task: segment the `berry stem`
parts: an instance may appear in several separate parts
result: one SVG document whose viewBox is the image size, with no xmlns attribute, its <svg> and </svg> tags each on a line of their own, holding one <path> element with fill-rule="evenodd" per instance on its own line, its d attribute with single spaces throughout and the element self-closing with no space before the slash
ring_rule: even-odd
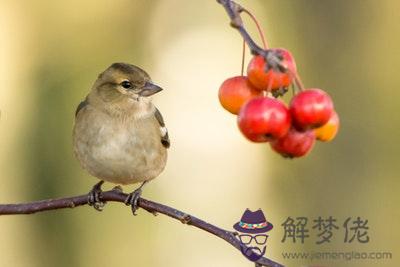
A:
<svg viewBox="0 0 400 267">
<path fill-rule="evenodd" d="M 293 98 L 296 94 L 296 89 L 294 84 L 292 82 L 291 86 L 292 92 L 292 96 Z"/>
<path fill-rule="evenodd" d="M 305 89 L 304 84 L 303 84 L 301 79 L 297 72 L 293 72 L 290 70 L 288 70 L 288 71 L 292 77 L 297 87 L 300 91 L 304 91 Z"/>
<path fill-rule="evenodd" d="M 264 31 L 262 29 L 259 22 L 255 16 L 248 10 L 242 7 L 241 11 L 245 13 L 250 16 L 250 17 L 256 25 L 257 28 L 263 44 L 263 47 L 266 51 L 268 48 L 269 47 L 265 37 Z"/>
<path fill-rule="evenodd" d="M 241 76 L 245 75 L 244 74 L 244 69 L 245 57 L 245 53 L 246 43 L 244 39 L 243 38 L 242 54 L 241 70 Z"/>
</svg>

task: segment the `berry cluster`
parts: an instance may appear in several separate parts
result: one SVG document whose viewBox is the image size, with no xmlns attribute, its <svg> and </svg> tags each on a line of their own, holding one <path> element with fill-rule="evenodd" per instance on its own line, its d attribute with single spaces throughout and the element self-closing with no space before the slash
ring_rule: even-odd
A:
<svg viewBox="0 0 400 267">
<path fill-rule="evenodd" d="M 330 96 L 320 88 L 304 89 L 298 75 L 295 61 L 290 52 L 284 49 L 269 49 L 270 55 L 278 61 L 275 67 L 260 55 L 254 56 L 248 65 L 247 76 L 238 76 L 225 80 L 219 90 L 219 99 L 222 106 L 231 113 L 238 115 L 238 125 L 240 130 L 247 139 L 254 142 L 269 142 L 273 150 L 286 157 L 292 158 L 306 155 L 312 148 L 316 139 L 325 142 L 332 140 L 335 136 L 339 127 L 339 119 Z M 295 92 L 288 106 L 278 98 L 287 92 L 289 86 L 293 86 Z"/>
</svg>

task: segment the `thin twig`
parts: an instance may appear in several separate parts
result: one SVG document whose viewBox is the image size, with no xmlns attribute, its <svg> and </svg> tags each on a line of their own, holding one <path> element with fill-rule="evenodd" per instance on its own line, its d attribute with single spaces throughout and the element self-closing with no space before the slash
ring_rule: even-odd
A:
<svg viewBox="0 0 400 267">
<path fill-rule="evenodd" d="M 161 213 L 177 220 L 185 224 L 190 225 L 210 233 L 226 241 L 240 251 L 241 244 L 237 237 L 235 232 L 225 230 L 189 214 L 168 206 L 139 197 L 138 206 L 153 214 Z M 88 194 L 64 198 L 43 200 L 34 202 L 18 204 L 0 204 L 0 215 L 31 214 L 45 211 L 68 208 L 73 208 L 89 204 L 88 203 Z M 117 202 L 124 203 L 128 195 L 118 190 L 102 191 L 99 197 L 102 202 Z M 267 258 L 262 258 L 256 262 L 261 266 L 276 267 L 283 267 L 283 266 Z"/>
<path fill-rule="evenodd" d="M 247 31 L 244 26 L 243 23 L 240 13 L 243 9 L 240 5 L 233 1 L 229 0 L 217 0 L 217 2 L 221 4 L 225 9 L 231 21 L 230 23 L 232 27 L 236 28 L 240 33 L 248 45 L 252 54 L 255 55 L 264 55 L 269 53 L 267 49 L 266 51 L 256 44 Z"/>
<path fill-rule="evenodd" d="M 250 50 L 253 55 L 258 55 L 263 56 L 266 62 L 268 63 L 266 67 L 274 69 L 278 69 L 283 72 L 287 72 L 287 66 L 282 63 L 282 59 L 280 59 L 278 54 L 274 50 L 266 49 L 261 48 L 252 38 L 244 26 L 240 13 L 244 12 L 244 8 L 237 3 L 233 1 L 229 0 L 217 0 L 217 2 L 221 4 L 225 9 L 230 19 L 230 24 L 233 28 L 237 29 L 247 44 Z"/>
</svg>

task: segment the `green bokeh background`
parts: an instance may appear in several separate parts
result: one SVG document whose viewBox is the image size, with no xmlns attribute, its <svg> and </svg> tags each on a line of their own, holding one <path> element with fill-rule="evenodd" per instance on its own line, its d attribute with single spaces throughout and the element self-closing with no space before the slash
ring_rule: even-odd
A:
<svg viewBox="0 0 400 267">
<path fill-rule="evenodd" d="M 122 61 L 134 63 L 146 69 L 165 90 L 155 100 L 166 118 L 173 145 L 166 171 L 146 189 L 144 196 L 192 213 L 228 229 L 237 221 L 245 208 L 262 208 L 275 227 L 268 242 L 267 256 L 288 266 L 398 266 L 399 213 L 399 157 L 400 115 L 399 100 L 400 38 L 399 1 L 343 0 L 240 1 L 260 19 L 271 46 L 288 48 L 294 54 L 303 82 L 309 87 L 321 87 L 330 93 L 341 118 L 341 130 L 334 142 L 327 144 L 318 144 L 308 157 L 296 160 L 285 160 L 270 151 L 267 145 L 254 145 L 247 142 L 236 129 L 235 118 L 218 106 L 217 91 L 220 83 L 240 70 L 241 38 L 230 26 L 224 10 L 215 1 L 141 0 L 96 1 L 2 0 L 0 4 L 0 110 L 0 203 L 11 203 L 86 193 L 96 181 L 80 168 L 72 153 L 71 132 L 76 105 L 87 93 L 97 74 L 113 62 Z M 234 266 L 251 266 L 239 253 L 223 242 L 205 233 L 179 224 L 161 216 L 155 217 L 142 211 L 134 218 L 124 205 L 109 204 L 101 214 L 88 207 L 24 216 L 9 216 L 0 218 L 0 266 Z M 342 235 L 338 233 L 330 244 L 316 246 L 312 237 L 303 244 L 282 243 L 283 230 L 280 224 L 289 216 L 306 216 L 311 220 L 319 216 L 334 216 L 342 223 L 348 217 L 361 217 L 369 220 L 369 244 L 344 244 Z M 391 252 L 394 258 L 384 261 L 328 261 L 284 260 L 281 252 L 342 251 Z M 250 32 L 256 36 L 255 27 L 246 19 Z"/>
</svg>

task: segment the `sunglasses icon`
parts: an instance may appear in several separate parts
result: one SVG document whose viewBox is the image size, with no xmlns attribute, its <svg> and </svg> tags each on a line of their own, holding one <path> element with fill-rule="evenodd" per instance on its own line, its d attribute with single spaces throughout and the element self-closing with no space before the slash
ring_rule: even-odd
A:
<svg viewBox="0 0 400 267">
<path fill-rule="evenodd" d="M 240 236 L 239 234 L 239 238 L 241 242 L 241 243 L 246 245 L 250 244 L 253 238 L 258 245 L 263 245 L 266 243 L 268 236 L 269 235 L 262 234 L 253 236 L 251 235 L 245 234 L 241 234 Z"/>
</svg>

